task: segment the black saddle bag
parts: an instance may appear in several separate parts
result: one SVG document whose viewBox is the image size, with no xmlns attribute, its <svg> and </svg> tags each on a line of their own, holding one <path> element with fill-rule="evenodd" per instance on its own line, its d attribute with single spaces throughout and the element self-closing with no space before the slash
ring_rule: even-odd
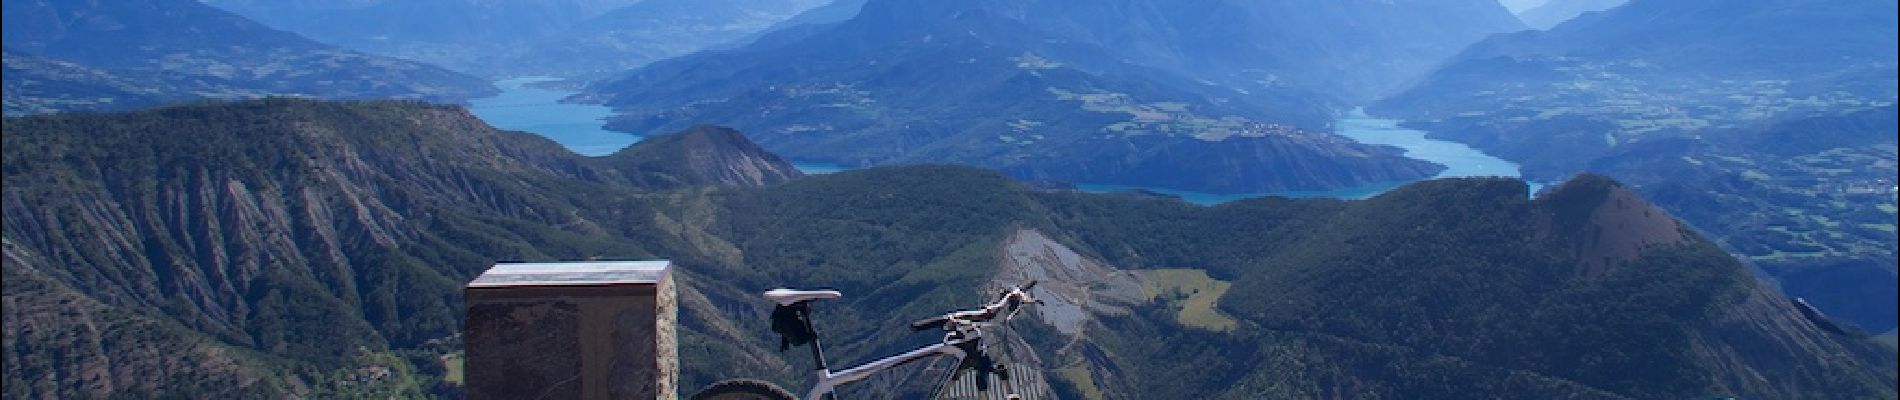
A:
<svg viewBox="0 0 1900 400">
<path fill-rule="evenodd" d="M 803 346 L 812 342 L 817 337 L 808 320 L 808 308 L 806 302 L 801 302 L 788 306 L 776 306 L 771 317 L 773 331 L 781 336 L 781 352 L 795 346 Z"/>
</svg>

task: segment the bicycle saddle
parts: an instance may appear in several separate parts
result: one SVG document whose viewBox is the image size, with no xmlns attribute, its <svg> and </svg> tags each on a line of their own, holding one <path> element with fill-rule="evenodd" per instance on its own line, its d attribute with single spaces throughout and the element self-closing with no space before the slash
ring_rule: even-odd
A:
<svg viewBox="0 0 1900 400">
<path fill-rule="evenodd" d="M 834 299 L 842 297 L 841 292 L 834 290 L 802 290 L 782 289 L 774 289 L 763 293 L 763 296 L 781 306 L 790 306 L 802 302 L 812 300 L 817 300 Z"/>
</svg>

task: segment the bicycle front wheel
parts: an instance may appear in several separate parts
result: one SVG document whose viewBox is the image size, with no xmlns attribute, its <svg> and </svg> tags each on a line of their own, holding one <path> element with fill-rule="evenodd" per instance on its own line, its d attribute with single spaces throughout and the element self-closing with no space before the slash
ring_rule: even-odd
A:
<svg viewBox="0 0 1900 400">
<path fill-rule="evenodd" d="M 693 396 L 691 400 L 799 400 L 795 396 L 783 389 L 771 383 L 752 379 L 730 379 L 717 382 L 708 386 Z"/>
</svg>

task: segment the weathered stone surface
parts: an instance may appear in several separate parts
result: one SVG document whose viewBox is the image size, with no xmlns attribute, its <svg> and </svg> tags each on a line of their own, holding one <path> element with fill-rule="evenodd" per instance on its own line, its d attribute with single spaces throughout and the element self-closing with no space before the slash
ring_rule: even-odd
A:
<svg viewBox="0 0 1900 400">
<path fill-rule="evenodd" d="M 468 319 L 466 337 L 468 394 L 470 399 L 562 398 L 587 399 L 677 398 L 678 371 L 675 331 L 677 303 L 668 262 L 588 263 L 502 264 L 479 277 L 467 288 Z"/>
</svg>

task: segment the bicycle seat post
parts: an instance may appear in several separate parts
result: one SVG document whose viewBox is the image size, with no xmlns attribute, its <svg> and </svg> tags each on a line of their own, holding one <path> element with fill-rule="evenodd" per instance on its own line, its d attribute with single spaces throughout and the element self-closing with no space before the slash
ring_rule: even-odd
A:
<svg viewBox="0 0 1900 400">
<path fill-rule="evenodd" d="M 804 304 L 799 309 L 800 318 L 805 325 L 807 332 L 811 332 L 812 336 L 811 346 L 813 359 L 821 379 L 825 373 L 829 372 L 822 348 L 822 339 L 820 334 L 816 331 L 812 322 L 812 318 L 809 304 Z"/>
</svg>

